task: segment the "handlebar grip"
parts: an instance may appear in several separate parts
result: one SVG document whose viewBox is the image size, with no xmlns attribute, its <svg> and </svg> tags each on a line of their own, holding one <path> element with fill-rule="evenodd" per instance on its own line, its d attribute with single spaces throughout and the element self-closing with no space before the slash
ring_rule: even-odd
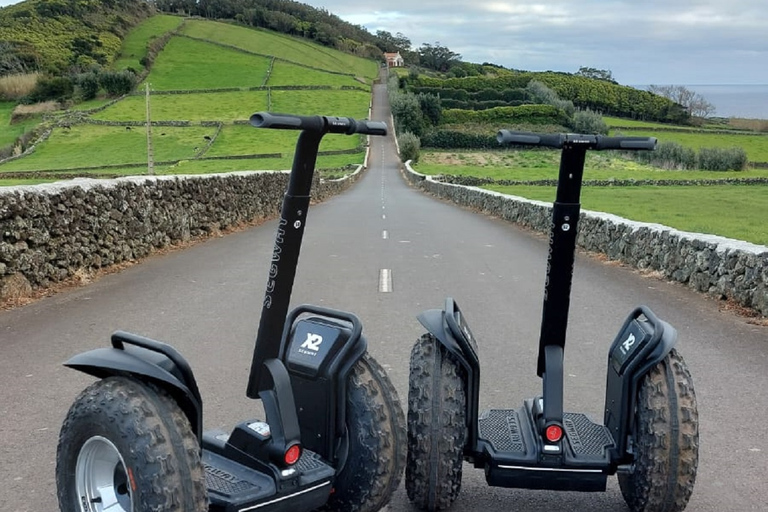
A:
<svg viewBox="0 0 768 512">
<path fill-rule="evenodd" d="M 385 122 L 362 120 L 357 121 L 353 118 L 328 116 L 304 116 L 264 112 L 257 112 L 250 117 L 250 122 L 252 126 L 259 128 L 305 130 L 327 133 L 338 133 L 350 135 L 356 133 L 374 135 L 387 135 L 387 128 Z"/>
<path fill-rule="evenodd" d="M 501 144 L 509 144 L 528 145 L 543 146 L 557 148 L 561 148 L 565 142 L 566 138 L 564 134 L 541 134 L 529 132 L 518 132 L 507 130 L 500 130 L 497 135 L 497 141 Z"/>
<path fill-rule="evenodd" d="M 352 118 L 344 117 L 336 117 L 326 116 L 325 118 L 327 125 L 326 130 L 331 133 L 341 133 L 349 135 L 354 134 L 387 135 L 387 128 L 385 123 L 376 121 L 360 120 L 356 120 Z"/>
<path fill-rule="evenodd" d="M 653 137 L 612 137 L 598 136 L 595 149 L 600 150 L 618 149 L 621 150 L 655 150 L 657 139 Z"/>
<path fill-rule="evenodd" d="M 306 129 L 310 130 L 321 131 L 324 125 L 323 119 L 319 116 L 302 116 L 286 114 L 263 112 L 254 113 L 250 118 L 250 122 L 253 127 L 261 128 L 304 130 Z"/>
<path fill-rule="evenodd" d="M 356 128 L 355 133 L 371 135 L 378 135 L 383 136 L 387 135 L 388 131 L 386 123 L 381 121 L 358 120 L 356 123 Z"/>
</svg>

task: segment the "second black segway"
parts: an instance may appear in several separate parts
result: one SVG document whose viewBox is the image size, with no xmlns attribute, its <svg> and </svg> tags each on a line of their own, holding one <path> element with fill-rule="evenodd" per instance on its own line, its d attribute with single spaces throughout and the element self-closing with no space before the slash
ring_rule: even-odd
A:
<svg viewBox="0 0 768 512">
<path fill-rule="evenodd" d="M 631 312 L 608 350 L 606 391 L 603 423 L 595 423 L 582 413 L 563 412 L 563 361 L 580 205 L 580 195 L 586 150 L 653 150 L 656 142 L 653 138 L 521 133 L 502 130 L 498 137 L 500 143 L 551 147 L 562 150 L 556 197 L 553 207 L 537 369 L 543 387 L 541 396 L 524 400 L 522 408 L 479 411 L 480 370 L 478 345 L 457 303 L 449 297 L 443 309 L 424 311 L 418 318 L 427 331 L 412 348 L 407 421 L 408 447 L 405 484 L 410 500 L 421 509 L 433 511 L 448 508 L 460 493 L 463 460 L 484 470 L 489 485 L 518 488 L 581 491 L 605 491 L 607 476 L 617 474 L 623 495 L 632 512 L 679 512 L 686 507 L 694 485 L 698 459 L 698 412 L 691 375 L 676 348 L 677 332 L 644 305 Z"/>
</svg>

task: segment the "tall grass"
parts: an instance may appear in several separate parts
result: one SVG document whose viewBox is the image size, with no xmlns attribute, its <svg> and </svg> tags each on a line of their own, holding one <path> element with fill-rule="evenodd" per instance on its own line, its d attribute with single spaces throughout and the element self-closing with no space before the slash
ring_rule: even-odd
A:
<svg viewBox="0 0 768 512">
<path fill-rule="evenodd" d="M 27 96 L 34 90 L 40 73 L 28 73 L 26 74 L 18 74 L 0 77 L 0 99 L 11 101 L 18 101 Z"/>
</svg>

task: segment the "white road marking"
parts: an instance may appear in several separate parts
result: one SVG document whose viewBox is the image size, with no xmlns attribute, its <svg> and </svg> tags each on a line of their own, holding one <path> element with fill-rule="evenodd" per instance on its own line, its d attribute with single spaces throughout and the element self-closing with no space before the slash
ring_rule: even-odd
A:
<svg viewBox="0 0 768 512">
<path fill-rule="evenodd" d="M 382 235 L 382 239 L 388 239 L 388 234 L 387 230 L 383 230 Z"/>
<path fill-rule="evenodd" d="M 392 292 L 392 274 L 390 269 L 381 269 L 379 279 L 379 292 L 386 293 Z"/>
</svg>

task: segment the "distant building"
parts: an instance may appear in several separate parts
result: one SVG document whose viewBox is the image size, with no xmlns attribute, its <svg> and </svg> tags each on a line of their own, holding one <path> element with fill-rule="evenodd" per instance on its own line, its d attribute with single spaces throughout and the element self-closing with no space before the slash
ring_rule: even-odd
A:
<svg viewBox="0 0 768 512">
<path fill-rule="evenodd" d="M 399 52 L 394 53 L 383 53 L 386 60 L 388 67 L 402 67 L 405 65 L 402 57 Z"/>
</svg>

